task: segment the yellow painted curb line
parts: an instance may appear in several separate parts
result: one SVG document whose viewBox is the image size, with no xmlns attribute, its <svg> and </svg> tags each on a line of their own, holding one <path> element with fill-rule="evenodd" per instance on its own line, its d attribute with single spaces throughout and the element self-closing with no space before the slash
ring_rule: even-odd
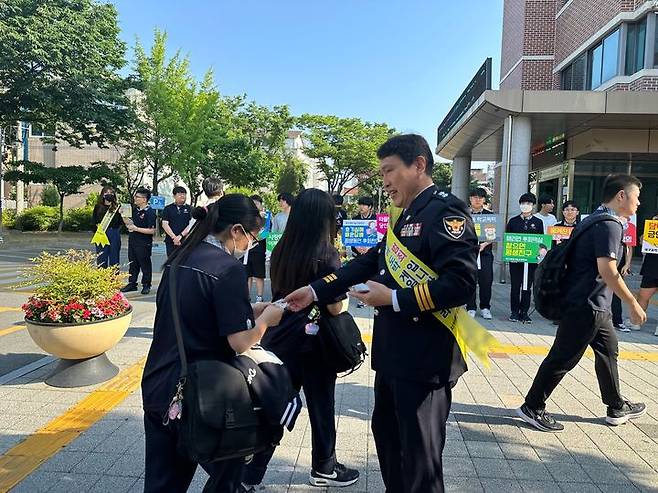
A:
<svg viewBox="0 0 658 493">
<path fill-rule="evenodd" d="M 6 312 L 10 312 L 21 311 L 21 308 L 19 307 L 0 307 L 0 313 Z"/>
<path fill-rule="evenodd" d="M 9 327 L 2 329 L 0 329 L 0 337 L 6 335 L 25 329 L 27 327 L 24 325 L 16 325 L 14 326 Z"/>
<path fill-rule="evenodd" d="M 103 385 L 59 416 L 55 418 L 0 457 L 0 492 L 7 492 L 34 471 L 44 462 L 54 455 L 88 429 L 129 396 L 140 384 L 145 358 L 124 370 L 111 380 Z"/>
<path fill-rule="evenodd" d="M 500 344 L 494 354 L 498 357 L 506 355 L 547 355 L 550 347 L 546 346 L 514 345 Z M 619 351 L 619 359 L 627 360 L 658 362 L 658 352 L 624 351 Z M 372 334 L 362 334 L 362 340 L 367 343 L 372 343 Z M 588 348 L 585 353 L 585 356 L 592 359 L 594 355 L 592 350 Z"/>
</svg>

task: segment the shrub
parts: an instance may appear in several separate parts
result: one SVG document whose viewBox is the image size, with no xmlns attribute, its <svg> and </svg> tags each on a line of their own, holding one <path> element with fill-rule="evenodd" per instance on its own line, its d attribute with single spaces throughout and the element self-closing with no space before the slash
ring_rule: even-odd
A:
<svg viewBox="0 0 658 493">
<path fill-rule="evenodd" d="M 74 208 L 67 210 L 64 217 L 63 230 L 68 231 L 93 231 L 95 226 L 93 222 L 93 206 L 85 206 L 87 207 Z"/>
<path fill-rule="evenodd" d="M 90 207 L 94 207 L 98 201 L 100 194 L 97 192 L 90 192 L 87 198 L 86 199 L 86 206 Z"/>
<path fill-rule="evenodd" d="M 12 209 L 2 209 L 2 224 L 4 228 L 12 229 L 15 228 L 16 216 L 16 211 Z"/>
<path fill-rule="evenodd" d="M 36 206 L 26 210 L 16 216 L 15 225 L 16 229 L 23 231 L 45 231 L 58 229 L 57 228 L 59 221 L 59 211 L 57 207 L 43 206 Z"/>
<path fill-rule="evenodd" d="M 58 207 L 60 202 L 60 197 L 58 192 L 56 188 L 52 185 L 46 185 L 43 189 L 41 193 L 41 201 L 44 206 Z"/>
<path fill-rule="evenodd" d="M 43 322 L 83 322 L 111 318 L 121 315 L 130 309 L 130 305 L 119 289 L 123 284 L 127 275 L 119 271 L 118 267 L 104 268 L 96 266 L 96 255 L 89 250 L 71 250 L 54 254 L 44 252 L 38 257 L 32 260 L 32 265 L 26 268 L 22 276 L 26 279 L 25 284 L 39 284 L 34 293 L 22 307 L 27 319 Z"/>
</svg>

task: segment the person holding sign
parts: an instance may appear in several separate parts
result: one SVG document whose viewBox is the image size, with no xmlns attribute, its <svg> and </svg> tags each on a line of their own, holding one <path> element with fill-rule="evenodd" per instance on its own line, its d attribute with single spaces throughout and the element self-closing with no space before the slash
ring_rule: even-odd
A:
<svg viewBox="0 0 658 493">
<path fill-rule="evenodd" d="M 478 269 L 478 279 L 480 302 L 481 317 L 487 320 L 492 320 L 491 307 L 491 298 L 493 279 L 493 268 L 494 258 L 492 248 L 493 241 L 480 241 L 479 246 Z M 487 193 L 485 189 L 478 187 L 470 192 L 470 196 L 471 214 L 473 217 L 481 215 L 496 215 L 491 211 L 483 207 L 487 197 Z M 473 295 L 467 304 L 467 312 L 473 317 L 475 317 L 477 307 L 476 292 Z"/>
<path fill-rule="evenodd" d="M 643 246 L 644 258 L 640 273 L 642 278 L 638 299 L 639 304 L 645 311 L 647 310 L 651 299 L 658 289 L 658 214 L 650 221 L 646 221 L 643 236 Z M 630 327 L 634 329 L 640 330 L 637 326 Z M 655 334 L 658 335 L 658 327 Z"/>
<path fill-rule="evenodd" d="M 496 340 L 462 309 L 476 290 L 478 241 L 466 204 L 451 194 L 441 191 L 432 183 L 433 154 L 426 140 L 419 135 L 405 134 L 392 137 L 379 148 L 377 154 L 384 187 L 394 205 L 391 211 L 390 226 L 384 240 L 334 273 L 297 290 L 285 298 L 292 310 L 301 310 L 314 302 L 327 303 L 356 284 L 367 282 L 362 289 L 351 291 L 351 295 L 375 308 L 372 354 L 372 366 L 376 373 L 374 388 L 375 401 L 372 419 L 372 428 L 386 492 L 437 493 L 444 491 L 442 457 L 446 436 L 446 425 L 452 401 L 452 389 L 466 369 L 466 356 L 470 350 L 487 365 L 489 351 L 495 347 Z"/>
<path fill-rule="evenodd" d="M 638 207 L 641 182 L 631 175 L 611 175 L 605 181 L 603 187 L 603 204 L 577 226 L 570 244 L 571 251 L 566 261 L 566 270 L 560 302 L 563 310 L 553 345 L 541 365 L 525 398 L 525 403 L 516 411 L 523 420 L 541 431 L 554 432 L 562 431 L 565 427 L 544 410 L 546 402 L 563 377 L 576 366 L 589 346 L 593 349 L 595 358 L 595 370 L 603 403 L 607 406 L 606 422 L 610 425 L 617 426 L 646 413 L 646 404 L 630 402 L 621 394 L 617 363 L 618 351 L 618 341 L 616 333 L 610 323 L 610 311 L 613 291 L 631 308 L 631 318 L 634 323 L 646 322 L 646 314 L 626 285 L 618 271 L 622 250 L 623 227 L 620 217 L 629 217 L 635 213 Z"/>
<path fill-rule="evenodd" d="M 150 293 L 152 280 L 152 246 L 156 223 L 156 212 L 148 206 L 151 193 L 147 188 L 141 187 L 135 191 L 132 219 L 124 218 L 129 234 L 128 248 L 129 268 L 129 277 L 128 284 L 120 291 L 125 292 L 137 291 L 137 283 L 140 270 L 142 274 L 142 294 L 146 295 Z"/>
<path fill-rule="evenodd" d="M 101 191 L 97 203 L 94 207 L 93 214 L 93 218 L 96 228 L 96 232 L 91 242 L 96 245 L 97 261 L 97 265 L 105 268 L 119 264 L 120 260 L 121 241 L 120 228 L 122 220 L 115 191 L 112 186 L 104 186 Z"/>
<path fill-rule="evenodd" d="M 536 263 L 520 262 L 510 262 L 509 266 L 511 282 L 510 304 L 511 310 L 510 321 L 526 323 L 533 323 L 528 314 L 530 306 L 532 285 L 536 268 Z M 519 199 L 520 215 L 512 217 L 508 222 L 506 229 L 506 233 L 533 234 L 544 234 L 544 222 L 533 215 L 533 210 L 536 203 L 536 196 L 531 193 L 525 193 Z"/>
</svg>

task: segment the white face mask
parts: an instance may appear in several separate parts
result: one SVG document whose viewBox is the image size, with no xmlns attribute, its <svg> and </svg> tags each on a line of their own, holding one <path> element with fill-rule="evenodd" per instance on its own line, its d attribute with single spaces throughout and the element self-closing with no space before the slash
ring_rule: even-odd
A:
<svg viewBox="0 0 658 493">
<path fill-rule="evenodd" d="M 248 261 L 249 251 L 252 246 L 252 242 L 242 225 L 240 225 L 245 235 L 248 239 L 248 245 L 246 250 L 241 250 L 237 248 L 237 244 L 234 238 L 234 250 L 232 254 L 236 259 L 243 259 L 243 265 L 247 265 Z"/>
<path fill-rule="evenodd" d="M 522 213 L 528 213 L 532 211 L 533 209 L 533 205 L 530 203 L 521 203 L 519 207 Z"/>
</svg>

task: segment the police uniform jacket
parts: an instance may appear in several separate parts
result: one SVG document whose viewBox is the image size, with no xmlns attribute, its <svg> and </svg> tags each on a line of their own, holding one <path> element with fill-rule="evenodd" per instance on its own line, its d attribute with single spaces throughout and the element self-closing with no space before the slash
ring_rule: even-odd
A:
<svg viewBox="0 0 658 493">
<path fill-rule="evenodd" d="M 452 333 L 431 314 L 435 311 L 465 305 L 476 290 L 478 242 L 468 208 L 465 203 L 450 194 L 440 191 L 433 185 L 420 193 L 402 214 L 394 227 L 394 232 L 403 245 L 439 275 L 438 279 L 412 288 L 401 288 L 388 271 L 385 260 L 385 239 L 363 256 L 358 257 L 336 272 L 311 284 L 320 303 L 329 303 L 339 293 L 347 291 L 350 286 L 371 279 L 395 290 L 400 311 L 396 312 L 392 306 L 382 306 L 375 310 L 372 353 L 372 366 L 374 370 L 395 377 L 444 385 L 455 381 L 466 371 L 467 367 Z"/>
</svg>

